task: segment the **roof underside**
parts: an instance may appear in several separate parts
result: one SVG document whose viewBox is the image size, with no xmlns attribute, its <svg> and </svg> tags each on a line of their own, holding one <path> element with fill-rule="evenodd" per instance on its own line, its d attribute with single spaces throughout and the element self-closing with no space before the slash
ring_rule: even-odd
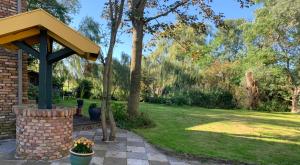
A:
<svg viewBox="0 0 300 165">
<path fill-rule="evenodd" d="M 57 42 L 65 47 L 72 49 L 78 55 L 87 59 L 95 61 L 98 56 L 100 51 L 100 47 L 96 44 L 76 31 L 64 24 L 48 13 L 41 9 L 36 10 L 32 11 L 8 17 L 0 19 L 0 45 L 11 50 L 15 50 L 19 49 L 12 42 L 19 41 L 23 41 L 32 46 L 39 43 L 39 38 L 40 30 L 48 30 L 48 36 L 52 38 Z"/>
</svg>

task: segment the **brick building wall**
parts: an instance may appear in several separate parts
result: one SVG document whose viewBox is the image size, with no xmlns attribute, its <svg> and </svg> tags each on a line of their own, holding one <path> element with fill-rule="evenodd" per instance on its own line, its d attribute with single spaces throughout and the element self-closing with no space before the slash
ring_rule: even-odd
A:
<svg viewBox="0 0 300 165">
<path fill-rule="evenodd" d="M 15 137 L 16 127 L 15 128 L 16 118 L 14 113 L 12 110 L 12 106 L 17 104 L 18 79 L 17 68 L 17 52 L 10 52 L 5 50 L 0 47 L 0 139 L 9 138 Z M 0 18 L 6 17 L 8 16 L 17 14 L 17 0 L 0 0 Z M 27 103 L 28 99 L 27 98 L 28 83 L 27 66 L 27 56 L 23 54 L 23 103 Z M 26 4 L 25 0 L 22 0 L 23 11 L 25 11 Z"/>
</svg>

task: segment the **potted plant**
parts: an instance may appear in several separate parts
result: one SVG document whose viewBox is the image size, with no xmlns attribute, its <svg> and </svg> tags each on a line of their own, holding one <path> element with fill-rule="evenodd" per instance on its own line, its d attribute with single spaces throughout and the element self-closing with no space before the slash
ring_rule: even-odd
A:
<svg viewBox="0 0 300 165">
<path fill-rule="evenodd" d="M 92 148 L 94 144 L 94 142 L 84 137 L 82 137 L 74 141 L 73 147 L 69 150 L 70 152 L 70 159 L 71 165 L 89 165 L 93 155 L 94 155 L 94 152 Z"/>
<path fill-rule="evenodd" d="M 91 103 L 93 104 L 90 104 L 88 111 L 89 112 L 90 120 L 93 121 L 100 121 L 101 109 L 99 108 L 97 108 L 97 104 L 95 103 Z"/>
<path fill-rule="evenodd" d="M 78 98 L 77 100 L 77 104 L 76 115 L 78 116 L 82 116 L 81 111 L 82 113 L 82 109 L 84 102 L 85 101 L 81 98 Z"/>
</svg>

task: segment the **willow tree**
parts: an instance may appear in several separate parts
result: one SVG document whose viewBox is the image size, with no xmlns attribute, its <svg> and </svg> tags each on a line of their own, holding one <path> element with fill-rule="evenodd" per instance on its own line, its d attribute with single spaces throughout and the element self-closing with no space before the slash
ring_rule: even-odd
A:
<svg viewBox="0 0 300 165">
<path fill-rule="evenodd" d="M 208 4 L 211 0 L 167 0 L 128 0 L 129 6 L 129 10 L 128 15 L 130 20 L 132 24 L 132 42 L 131 71 L 130 76 L 131 80 L 130 85 L 130 91 L 128 103 L 128 112 L 130 116 L 138 116 L 139 99 L 141 87 L 141 65 L 143 49 L 143 40 L 145 32 L 155 33 L 161 29 L 171 28 L 174 27 L 174 23 L 170 18 L 169 22 L 160 23 L 160 18 L 171 15 L 176 16 L 184 23 L 193 27 L 201 31 L 206 30 L 203 22 L 203 18 L 213 20 L 216 26 L 222 26 L 225 24 L 222 20 L 223 15 L 215 13 Z M 242 7 L 249 5 L 253 1 L 249 0 L 238 0 Z"/>
</svg>

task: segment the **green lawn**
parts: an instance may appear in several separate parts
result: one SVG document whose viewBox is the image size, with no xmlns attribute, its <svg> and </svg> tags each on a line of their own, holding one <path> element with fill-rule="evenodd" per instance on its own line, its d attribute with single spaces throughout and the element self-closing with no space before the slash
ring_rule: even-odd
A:
<svg viewBox="0 0 300 165">
<path fill-rule="evenodd" d="M 208 109 L 196 107 L 183 106 L 183 107 L 141 103 L 141 111 L 147 112 L 156 124 L 156 128 L 146 129 L 136 129 L 134 131 L 146 138 L 150 142 L 163 148 L 167 148 L 180 153 L 187 153 L 198 156 L 240 161 L 248 163 L 263 164 L 276 164 L 285 165 L 299 164 L 300 160 L 300 116 L 296 114 L 284 113 L 267 113 L 233 110 Z"/>
</svg>

